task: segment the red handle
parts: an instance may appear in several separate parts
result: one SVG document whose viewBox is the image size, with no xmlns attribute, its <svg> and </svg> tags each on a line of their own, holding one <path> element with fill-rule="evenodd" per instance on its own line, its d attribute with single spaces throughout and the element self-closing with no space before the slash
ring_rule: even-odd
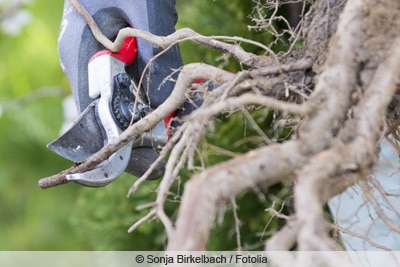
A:
<svg viewBox="0 0 400 267">
<path fill-rule="evenodd" d="M 135 37 L 127 37 L 124 41 L 118 52 L 112 53 L 111 54 L 113 57 L 125 63 L 125 64 L 129 64 L 133 62 L 136 58 L 138 54 L 137 41 Z"/>
<path fill-rule="evenodd" d="M 90 62 L 96 58 L 102 55 L 109 55 L 113 57 L 126 64 L 129 64 L 133 62 L 136 58 L 138 54 L 137 41 L 135 37 L 127 37 L 124 41 L 118 52 L 112 52 L 108 50 L 103 50 L 98 52 L 94 55 L 93 55 L 89 61 Z"/>
</svg>

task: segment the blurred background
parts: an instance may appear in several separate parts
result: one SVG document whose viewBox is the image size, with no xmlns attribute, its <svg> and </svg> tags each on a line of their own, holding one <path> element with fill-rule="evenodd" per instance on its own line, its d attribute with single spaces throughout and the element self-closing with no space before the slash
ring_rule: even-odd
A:
<svg viewBox="0 0 400 267">
<path fill-rule="evenodd" d="M 70 220 L 78 194 L 78 187 L 71 185 L 44 191 L 37 186 L 38 179 L 55 173 L 64 168 L 68 167 L 69 163 L 52 154 L 46 147 L 46 143 L 57 136 L 63 121 L 62 100 L 69 94 L 68 83 L 59 66 L 56 46 L 62 11 L 62 1 L 10 1 L 0 0 L 1 27 L 0 42 L 0 187 L 0 250 L 46 250 L 81 249 L 85 248 L 85 240 L 79 240 L 72 230 Z"/>
<path fill-rule="evenodd" d="M 111 184 L 103 188 L 92 189 L 69 184 L 45 190 L 40 189 L 37 185 L 39 179 L 56 173 L 71 166 L 71 163 L 48 150 L 45 146 L 58 136 L 64 120 L 63 101 L 70 93 L 69 84 L 60 67 L 57 51 L 57 40 L 62 13 L 63 1 L 33 0 L 0 0 L 0 250 L 159 250 L 165 247 L 165 237 L 161 224 L 157 221 L 146 223 L 132 234 L 127 234 L 127 229 L 145 214 L 147 210 L 137 211 L 136 206 L 154 200 L 158 181 L 146 183 L 130 198 L 126 197 L 127 191 L 136 178 L 124 175 Z M 206 35 L 235 35 L 266 42 L 271 38 L 267 33 L 250 32 L 246 26 L 252 22 L 248 16 L 252 12 L 253 0 L 190 1 L 178 0 L 177 5 L 179 16 L 178 28 L 190 27 Z M 263 210 L 270 205 L 269 196 L 260 198 L 255 195 L 244 195 L 238 200 L 246 207 L 240 210 L 240 218 L 250 218 L 241 228 L 244 242 L 261 245 L 266 234 L 264 229 L 266 224 L 272 224 L 268 215 L 264 211 L 257 215 L 256 210 Z M 204 62 L 233 71 L 239 71 L 241 66 L 226 57 L 191 43 L 185 43 L 181 46 L 184 62 Z M 230 117 L 231 123 L 217 129 L 216 134 L 209 137 L 213 144 L 232 149 L 233 139 L 243 136 L 243 131 L 239 127 L 245 120 L 242 115 Z M 216 230 L 210 243 L 210 249 L 232 249 L 236 247 L 232 213 L 227 213 L 226 217 Z M 264 130 L 268 128 L 273 114 L 263 111 L 258 114 Z M 166 207 L 170 215 L 174 216 L 178 204 L 172 199 Z M 228 156 L 210 155 L 210 166 Z M 260 232 L 259 236 L 246 236 L 247 231 Z M 247 135 L 251 140 L 251 127 L 247 126 Z M 236 153 L 244 150 L 243 146 L 237 146 Z M 260 144 L 252 144 L 248 149 Z"/>
</svg>

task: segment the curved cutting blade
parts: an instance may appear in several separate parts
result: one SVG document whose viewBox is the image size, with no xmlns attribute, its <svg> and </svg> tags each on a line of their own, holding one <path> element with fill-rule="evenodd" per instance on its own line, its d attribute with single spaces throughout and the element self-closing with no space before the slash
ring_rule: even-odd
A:
<svg viewBox="0 0 400 267">
<path fill-rule="evenodd" d="M 94 114 L 99 123 L 105 136 L 106 143 L 112 142 L 118 138 L 122 131 L 117 124 L 114 118 L 112 108 L 115 78 L 125 72 L 125 65 L 108 53 L 104 54 L 100 52 L 91 59 L 88 67 L 89 77 L 89 94 L 93 97 L 101 96 L 96 105 Z M 94 169 L 86 172 L 67 175 L 67 179 L 86 186 L 97 187 L 106 185 L 120 176 L 124 171 L 129 162 L 133 142 L 132 142 L 117 151 Z"/>
<path fill-rule="evenodd" d="M 99 126 L 96 111 L 96 105 L 99 100 L 96 100 L 86 108 L 67 131 L 61 136 L 46 146 L 52 151 L 65 158 L 78 163 L 85 161 L 88 157 L 99 151 L 104 145 L 103 129 Z"/>
<path fill-rule="evenodd" d="M 122 174 L 127 166 L 129 161 L 132 148 L 132 141 L 130 143 L 113 154 L 106 160 L 104 162 L 94 169 L 84 173 L 80 173 L 70 174 L 66 176 L 67 180 L 72 181 L 85 186 L 94 187 L 98 187 L 106 185 L 114 180 Z"/>
</svg>

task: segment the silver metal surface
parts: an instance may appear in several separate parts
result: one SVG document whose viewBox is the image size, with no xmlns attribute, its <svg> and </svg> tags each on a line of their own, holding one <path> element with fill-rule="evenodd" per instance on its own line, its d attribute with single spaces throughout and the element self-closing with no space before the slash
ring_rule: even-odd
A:
<svg viewBox="0 0 400 267">
<path fill-rule="evenodd" d="M 99 151 L 104 145 L 105 138 L 102 133 L 103 131 L 100 127 L 97 121 L 98 119 L 96 115 L 96 107 L 97 101 L 95 101 L 85 109 L 66 132 L 54 141 L 47 145 L 48 148 L 59 155 L 65 158 L 78 163 L 85 161 L 90 156 Z"/>
<path fill-rule="evenodd" d="M 127 166 L 129 161 L 132 148 L 132 142 L 130 143 L 113 154 L 106 160 L 96 168 L 90 171 L 83 173 L 70 174 L 66 176 L 67 180 L 72 181 L 85 186 L 94 187 L 98 187 L 106 185 L 114 180 L 120 176 L 123 172 Z"/>
<path fill-rule="evenodd" d="M 107 144 L 116 140 L 122 132 L 114 118 L 112 107 L 114 78 L 117 75 L 125 72 L 125 64 L 107 53 L 102 53 L 92 59 L 88 66 L 89 94 L 91 98 L 95 99 L 92 104 L 88 106 L 71 127 L 60 137 L 48 145 L 51 150 L 64 157 L 78 163 L 83 162 L 98 151 Z M 96 187 L 103 186 L 111 182 L 120 176 L 130 163 L 132 168 L 128 168 L 133 174 L 132 167 L 141 169 L 145 169 L 148 164 L 142 167 L 139 163 L 143 160 L 141 158 L 135 159 L 131 159 L 132 148 L 138 148 L 142 151 L 148 151 L 141 148 L 150 148 L 155 153 L 153 149 L 163 146 L 168 140 L 164 121 L 160 121 L 153 129 L 134 140 L 113 154 L 94 169 L 83 173 L 70 174 L 66 176 L 69 181 L 73 181 L 84 186 Z M 146 155 L 139 153 L 146 164 Z"/>
<path fill-rule="evenodd" d="M 113 117 L 111 107 L 114 78 L 117 74 L 125 72 L 125 64 L 111 56 L 110 54 L 102 54 L 91 61 L 88 66 L 89 79 L 89 95 L 93 98 L 100 96 L 97 106 L 97 114 L 99 121 L 99 123 L 103 128 L 106 138 L 106 143 L 109 143 L 118 138 L 122 131 L 117 125 Z M 124 171 L 129 161 L 133 142 L 130 143 L 113 154 L 106 160 L 96 168 L 87 172 L 67 175 L 67 179 L 86 186 L 90 186 L 94 187 L 103 186 L 118 178 Z"/>
</svg>

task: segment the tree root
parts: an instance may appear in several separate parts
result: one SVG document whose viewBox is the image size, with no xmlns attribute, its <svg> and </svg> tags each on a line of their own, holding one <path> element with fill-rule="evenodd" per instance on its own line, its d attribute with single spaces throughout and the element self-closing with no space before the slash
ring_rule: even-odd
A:
<svg viewBox="0 0 400 267">
<path fill-rule="evenodd" d="M 171 95 L 164 103 L 143 119 L 132 125 L 114 142 L 109 144 L 82 164 L 38 182 L 40 187 L 45 188 L 66 182 L 65 174 L 87 171 L 95 167 L 120 148 L 155 125 L 174 110 L 181 106 L 194 81 L 201 78 L 216 82 L 219 86 L 212 92 L 203 91 L 204 99 L 202 106 L 184 119 L 183 123 L 163 150 L 160 157 L 169 156 L 164 177 L 160 183 L 156 201 L 146 217 L 134 224 L 129 231 L 136 229 L 140 224 L 155 216 L 162 221 L 168 236 L 168 250 L 204 250 L 220 206 L 235 199 L 237 195 L 257 187 L 290 181 L 294 184 L 295 213 L 288 217 L 287 224 L 264 244 L 267 250 L 288 250 L 294 247 L 301 250 L 335 250 L 340 248 L 327 234 L 329 226 L 323 215 L 323 208 L 329 199 L 354 184 L 359 182 L 374 171 L 380 142 L 385 134 L 386 119 L 388 108 L 396 93 L 400 71 L 400 40 L 398 34 L 400 27 L 400 4 L 395 1 L 357 0 L 347 1 L 332 1 L 331 7 L 323 0 L 313 2 L 314 17 L 306 16 L 309 24 L 304 30 L 305 46 L 301 52 L 276 55 L 265 45 L 245 40 L 264 49 L 270 55 L 260 56 L 246 52 L 239 46 L 225 43 L 216 39 L 244 40 L 237 37 L 203 36 L 189 29 L 182 29 L 169 36 L 161 37 L 135 29 L 122 29 L 114 43 L 105 38 L 77 0 L 70 0 L 71 4 L 83 15 L 98 40 L 110 50 L 115 51 L 126 36 L 135 36 L 165 49 L 185 40 L 191 40 L 230 55 L 240 62 L 249 66 L 250 70 L 234 74 L 205 64 L 191 64 L 183 67 Z M 192 167 L 194 155 L 209 123 L 218 115 L 245 107 L 253 104 L 296 115 L 296 137 L 280 144 L 275 143 L 253 150 L 195 174 L 185 185 L 178 216 L 175 223 L 165 214 L 164 207 L 169 191 L 179 172 L 187 164 Z M 286 102 L 281 98 L 272 97 L 283 93 L 287 97 L 287 82 L 289 78 L 301 84 L 307 77 L 314 81 L 313 94 L 299 97 L 301 104 Z M 135 192 L 150 171 L 134 183 L 129 192 Z M 261 82 L 275 94 L 263 94 L 259 87 Z M 395 231 L 400 231 L 398 227 L 390 223 L 388 218 L 385 222 Z M 374 25 L 379 25 L 379 30 L 372 31 Z M 235 217 L 235 221 L 238 225 L 241 218 Z M 236 231 L 239 237 L 237 224 Z"/>
</svg>

